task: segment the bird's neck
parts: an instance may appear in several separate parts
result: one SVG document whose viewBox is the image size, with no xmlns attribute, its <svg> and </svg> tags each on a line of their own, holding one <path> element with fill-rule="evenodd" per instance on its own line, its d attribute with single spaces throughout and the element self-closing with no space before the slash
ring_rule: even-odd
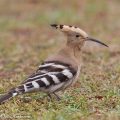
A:
<svg viewBox="0 0 120 120">
<path fill-rule="evenodd" d="M 75 58 L 78 62 L 81 58 L 81 50 L 79 46 L 77 45 L 72 45 L 68 43 L 67 44 L 64 48 L 63 46 L 63 49 L 60 51 L 63 52 L 64 50 L 64 54 L 67 54 L 65 55 L 73 58 Z"/>
</svg>

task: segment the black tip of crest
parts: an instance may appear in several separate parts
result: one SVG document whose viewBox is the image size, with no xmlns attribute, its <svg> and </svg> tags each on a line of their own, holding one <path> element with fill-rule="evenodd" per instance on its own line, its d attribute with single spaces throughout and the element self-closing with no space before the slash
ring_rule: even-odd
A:
<svg viewBox="0 0 120 120">
<path fill-rule="evenodd" d="M 58 25 L 56 24 L 52 24 L 49 26 L 57 28 Z"/>
</svg>

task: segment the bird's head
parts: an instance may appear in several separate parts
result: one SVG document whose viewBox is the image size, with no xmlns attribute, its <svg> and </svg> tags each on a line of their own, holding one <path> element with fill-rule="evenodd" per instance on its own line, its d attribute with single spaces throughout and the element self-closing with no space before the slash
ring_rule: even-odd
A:
<svg viewBox="0 0 120 120">
<path fill-rule="evenodd" d="M 74 26 L 60 25 L 55 24 L 51 24 L 52 27 L 56 29 L 59 29 L 61 31 L 67 36 L 68 40 L 68 42 L 67 40 L 68 44 L 75 45 L 75 46 L 79 46 L 80 48 L 84 45 L 85 41 L 91 41 L 96 42 L 104 46 L 108 47 L 106 44 L 96 39 L 92 38 L 84 31 L 79 28 Z"/>
</svg>

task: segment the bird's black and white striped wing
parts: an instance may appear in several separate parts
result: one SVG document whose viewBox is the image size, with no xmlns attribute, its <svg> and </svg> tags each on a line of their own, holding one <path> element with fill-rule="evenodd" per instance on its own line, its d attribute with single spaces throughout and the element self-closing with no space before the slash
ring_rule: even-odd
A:
<svg viewBox="0 0 120 120">
<path fill-rule="evenodd" d="M 37 73 L 35 73 L 29 77 L 28 78 L 24 83 L 17 88 L 17 92 L 18 91 L 22 93 L 37 90 L 35 89 L 39 89 L 42 88 L 47 89 L 52 86 L 59 84 L 63 82 L 65 82 L 72 79 L 76 75 L 76 71 L 75 69 L 70 66 L 72 65 L 67 64 L 57 61 L 47 61 L 49 62 L 45 62 L 39 66 L 39 69 L 35 72 Z"/>
</svg>

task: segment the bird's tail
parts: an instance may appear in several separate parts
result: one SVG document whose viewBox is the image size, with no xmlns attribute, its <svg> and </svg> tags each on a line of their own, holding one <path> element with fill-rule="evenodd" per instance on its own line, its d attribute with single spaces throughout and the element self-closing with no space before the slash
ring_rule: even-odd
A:
<svg viewBox="0 0 120 120">
<path fill-rule="evenodd" d="M 8 93 L 5 94 L 1 96 L 0 97 L 0 104 L 4 103 L 5 102 L 14 96 L 12 95 L 14 94 Z"/>
<path fill-rule="evenodd" d="M 9 92 L 1 96 L 0 97 L 0 104 L 4 103 L 5 102 L 13 97 L 16 97 L 14 96 L 18 95 L 18 93 L 14 91 L 15 92 L 11 91 L 13 92 Z"/>
<path fill-rule="evenodd" d="M 26 92 L 24 91 L 24 87 L 25 86 L 21 85 L 16 88 L 11 89 L 10 91 L 5 94 L 4 93 L 1 97 L 0 95 L 0 104 L 1 104 L 14 97 L 20 94 Z"/>
</svg>

